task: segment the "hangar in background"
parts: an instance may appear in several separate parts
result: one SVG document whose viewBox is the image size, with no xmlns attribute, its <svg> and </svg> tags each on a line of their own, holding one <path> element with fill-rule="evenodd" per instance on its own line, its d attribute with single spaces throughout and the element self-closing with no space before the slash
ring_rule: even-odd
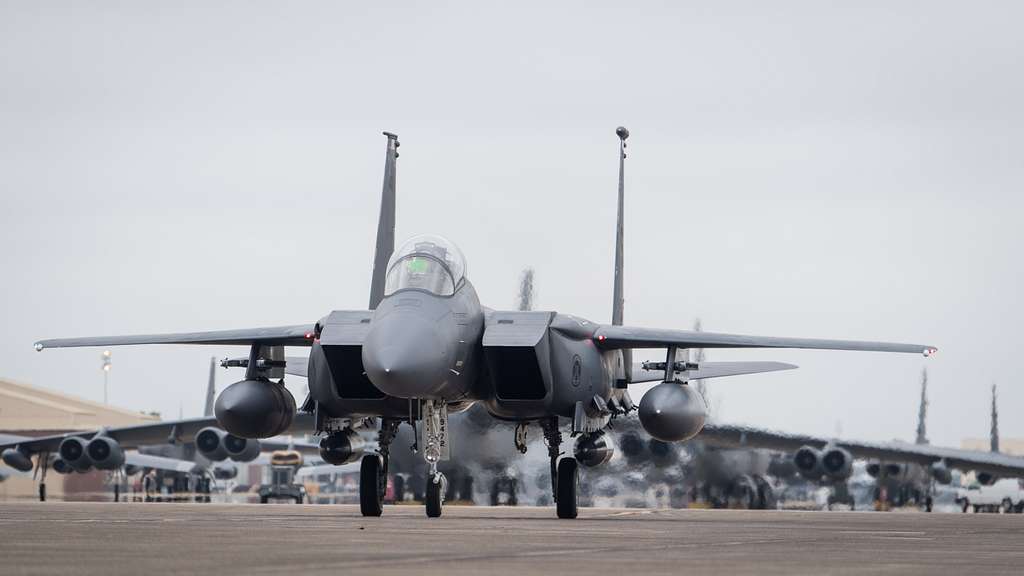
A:
<svg viewBox="0 0 1024 576">
<path fill-rule="evenodd" d="M 0 434 L 8 434 L 28 436 L 39 436 L 61 433 L 73 430 L 91 429 L 107 426 L 126 426 L 159 421 L 159 416 L 131 411 L 97 403 L 31 385 L 0 379 Z"/>
<path fill-rule="evenodd" d="M 102 427 L 125 426 L 155 422 L 160 420 L 158 415 L 140 413 L 82 399 L 31 385 L 0 379 L 0 435 L 39 436 L 63 433 L 74 430 L 98 429 Z M 61 500 L 65 494 L 94 492 L 102 485 L 105 473 L 94 471 L 87 474 L 64 475 L 63 482 L 55 482 L 57 475 L 50 475 L 51 496 Z M 0 499 L 37 499 L 35 484 L 30 473 L 19 473 L 8 467 L 3 468 L 10 476 L 0 484 Z"/>
</svg>

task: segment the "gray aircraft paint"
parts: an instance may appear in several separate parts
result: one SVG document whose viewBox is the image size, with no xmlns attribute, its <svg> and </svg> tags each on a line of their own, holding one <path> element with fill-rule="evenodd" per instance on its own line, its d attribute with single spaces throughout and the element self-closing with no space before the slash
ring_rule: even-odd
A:
<svg viewBox="0 0 1024 576">
<path fill-rule="evenodd" d="M 215 382 L 216 376 L 217 361 L 216 357 L 210 357 L 209 377 L 203 414 L 205 417 L 214 416 L 214 407 L 216 396 Z"/>
<path fill-rule="evenodd" d="M 387 139 L 387 147 L 382 195 L 377 231 L 377 235 L 368 309 L 373 310 L 378 306 L 384 295 L 384 285 L 387 264 L 394 250 L 396 218 L 396 176 L 399 141 L 396 134 L 384 132 Z"/>
</svg>

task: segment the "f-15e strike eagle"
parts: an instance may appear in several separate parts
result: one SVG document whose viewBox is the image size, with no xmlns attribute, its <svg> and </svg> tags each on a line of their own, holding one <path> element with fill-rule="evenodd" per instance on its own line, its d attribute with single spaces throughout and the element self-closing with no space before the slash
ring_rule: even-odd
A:
<svg viewBox="0 0 1024 576">
<path fill-rule="evenodd" d="M 680 351 L 691 348 L 792 348 L 932 354 L 936 349 L 929 345 L 755 336 L 623 326 L 623 256 L 624 163 L 628 131 L 620 126 L 617 234 L 612 324 L 603 324 L 552 311 L 501 311 L 483 307 L 468 276 L 465 258 L 456 246 L 440 236 L 417 236 L 394 249 L 396 163 L 400 141 L 388 132 L 384 183 L 369 304 L 366 310 L 336 310 L 315 322 L 279 327 L 189 333 L 39 340 L 37 348 L 153 344 L 249 345 L 245 378 L 223 390 L 216 402 L 216 419 L 233 436 L 250 439 L 274 436 L 289 428 L 296 413 L 295 400 L 282 384 L 285 373 L 306 374 L 311 392 L 300 409 L 314 415 L 316 432 L 323 435 L 320 452 L 327 462 L 345 462 L 353 456 L 352 444 L 360 441 L 357 429 L 370 421 L 378 426 L 378 453 L 362 457 L 360 499 L 363 516 L 381 515 L 391 441 L 402 421 L 422 430 L 419 443 L 429 470 L 425 490 L 427 516 L 440 517 L 446 480 L 437 470 L 437 462 L 449 456 L 448 415 L 481 403 L 494 418 L 517 423 L 517 433 L 536 423 L 542 430 L 549 452 L 553 493 L 559 518 L 577 517 L 578 459 L 593 459 L 607 450 L 602 433 L 612 417 L 637 409 L 627 392 L 631 383 L 661 381 L 642 397 L 638 416 L 646 432 L 663 441 L 685 441 L 702 431 L 707 409 L 701 396 L 687 384 L 691 380 L 795 368 L 776 362 L 734 362 L 693 364 L 681 359 Z M 633 365 L 632 349 L 665 348 L 665 362 Z M 307 366 L 290 366 L 283 351 L 287 346 L 311 347 Z M 563 420 L 577 439 L 573 456 L 561 456 Z"/>
</svg>

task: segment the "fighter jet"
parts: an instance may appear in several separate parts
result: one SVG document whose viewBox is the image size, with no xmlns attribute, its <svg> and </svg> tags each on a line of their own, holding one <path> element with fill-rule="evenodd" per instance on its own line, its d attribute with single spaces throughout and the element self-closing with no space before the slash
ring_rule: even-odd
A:
<svg viewBox="0 0 1024 576">
<path fill-rule="evenodd" d="M 214 406 L 216 358 L 211 358 L 205 417 L 87 431 L 79 431 L 34 438 L 10 436 L 0 437 L 0 454 L 4 463 L 24 473 L 35 469 L 39 479 L 39 499 L 46 501 L 46 475 L 51 468 L 59 474 L 84 473 L 96 469 L 110 472 L 114 477 L 115 501 L 119 499 L 120 479 L 142 470 L 155 470 L 161 478 L 166 475 L 182 479 L 188 484 L 205 486 L 200 492 L 206 492 L 210 480 L 227 480 L 237 476 L 237 467 L 224 463 L 229 459 L 234 462 L 252 462 L 264 451 L 292 449 L 308 454 L 319 454 L 319 447 L 302 442 L 246 439 L 229 434 L 219 427 L 213 415 Z M 312 430 L 313 418 L 305 414 L 293 422 L 292 431 Z M 355 452 L 350 458 L 357 459 L 362 452 Z"/>
<path fill-rule="evenodd" d="M 678 442 L 694 437 L 704 427 L 706 407 L 701 396 L 687 384 L 691 380 L 790 368 L 780 363 L 709 363 L 699 366 L 680 360 L 679 351 L 691 348 L 794 348 L 931 354 L 937 349 L 931 345 L 757 336 L 624 326 L 623 259 L 624 164 L 628 130 L 617 128 L 619 173 L 615 282 L 611 325 L 553 311 L 501 311 L 483 307 L 469 276 L 466 258 L 454 244 L 437 234 L 411 237 L 394 252 L 395 174 L 399 143 L 396 135 L 387 132 L 385 175 L 369 304 L 365 310 L 334 310 L 318 320 L 278 327 L 184 333 L 40 340 L 35 348 L 161 344 L 249 345 L 245 378 L 223 390 L 216 402 L 217 420 L 230 435 L 250 439 L 271 437 L 287 429 L 295 415 L 295 400 L 283 385 L 286 347 L 310 347 L 306 373 L 311 393 L 301 407 L 314 416 L 326 461 L 334 450 L 349 454 L 359 426 L 370 418 L 378 422 L 378 453 L 362 457 L 360 503 L 364 516 L 381 515 L 391 443 L 402 421 L 422 429 L 417 446 L 427 463 L 426 516 L 441 516 L 446 479 L 436 465 L 450 454 L 448 415 L 481 403 L 494 418 L 515 423 L 517 431 L 539 426 L 547 444 L 553 494 L 559 518 L 576 518 L 579 459 L 600 460 L 606 448 L 602 434 L 613 415 L 626 413 L 635 407 L 627 392 L 631 383 L 661 381 L 645 394 L 639 406 L 639 418 L 646 432 L 663 441 Z M 634 368 L 633 349 L 666 349 L 665 361 Z M 561 457 L 563 422 L 576 440 L 574 455 Z"/>
</svg>

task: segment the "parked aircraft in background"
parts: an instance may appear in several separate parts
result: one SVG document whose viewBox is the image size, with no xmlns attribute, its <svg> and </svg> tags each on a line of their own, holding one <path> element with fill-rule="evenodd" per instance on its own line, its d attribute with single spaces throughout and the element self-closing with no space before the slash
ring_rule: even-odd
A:
<svg viewBox="0 0 1024 576">
<path fill-rule="evenodd" d="M 379 418 L 378 453 L 362 457 L 360 497 L 363 515 L 381 515 L 391 444 L 402 421 L 423 429 L 417 444 L 428 466 L 425 493 L 427 516 L 440 516 L 447 481 L 436 465 L 450 455 L 448 415 L 482 403 L 493 418 L 516 423 L 517 439 L 528 426 L 540 427 L 547 444 L 553 494 L 559 518 L 577 517 L 578 463 L 603 463 L 608 452 L 604 431 L 613 416 L 627 413 L 635 406 L 626 389 L 634 382 L 662 382 L 646 393 L 639 406 L 639 421 L 648 434 L 663 441 L 681 442 L 701 433 L 707 412 L 702 397 L 687 384 L 691 380 L 793 368 L 777 362 L 709 362 L 699 366 L 680 360 L 679 351 L 691 348 L 795 348 L 932 354 L 936 349 L 930 345 L 752 336 L 623 326 L 623 250 L 624 162 L 628 131 L 620 126 L 618 215 L 612 324 L 602 324 L 555 312 L 498 311 L 483 307 L 468 276 L 465 258 L 456 246 L 440 236 L 417 236 L 394 251 L 395 168 L 398 137 L 388 133 L 384 189 L 368 310 L 335 310 L 318 321 L 280 327 L 169 334 L 58 339 L 37 341 L 36 348 L 154 344 L 249 345 L 246 378 L 226 388 L 216 400 L 217 421 L 235 438 L 267 438 L 287 431 L 295 415 L 295 400 L 282 384 L 287 365 L 285 346 L 311 347 L 307 369 L 310 393 L 302 409 L 314 415 L 316 432 L 326 434 L 322 446 L 327 453 L 336 448 L 348 454 L 366 418 Z M 666 348 L 665 362 L 633 366 L 632 349 Z M 563 421 L 576 440 L 573 456 L 561 456 Z"/>
<path fill-rule="evenodd" d="M 81 431 L 41 437 L 0 437 L 0 453 L 5 464 L 21 471 L 38 470 L 40 500 L 46 500 L 46 478 L 49 468 L 60 474 L 84 473 L 94 469 L 107 471 L 114 475 L 115 500 L 119 499 L 121 478 L 146 470 L 156 470 L 160 480 L 166 475 L 187 477 L 187 485 L 207 487 L 211 480 L 235 478 L 238 469 L 225 461 L 252 462 L 264 451 L 295 449 L 310 454 L 319 454 L 318 446 L 274 439 L 266 440 L 245 439 L 229 434 L 221 429 L 212 415 L 215 386 L 215 359 L 211 359 L 205 417 L 123 427 L 105 428 L 94 431 Z M 313 418 L 303 415 L 293 422 L 295 431 L 308 431 L 313 429 Z"/>
</svg>

